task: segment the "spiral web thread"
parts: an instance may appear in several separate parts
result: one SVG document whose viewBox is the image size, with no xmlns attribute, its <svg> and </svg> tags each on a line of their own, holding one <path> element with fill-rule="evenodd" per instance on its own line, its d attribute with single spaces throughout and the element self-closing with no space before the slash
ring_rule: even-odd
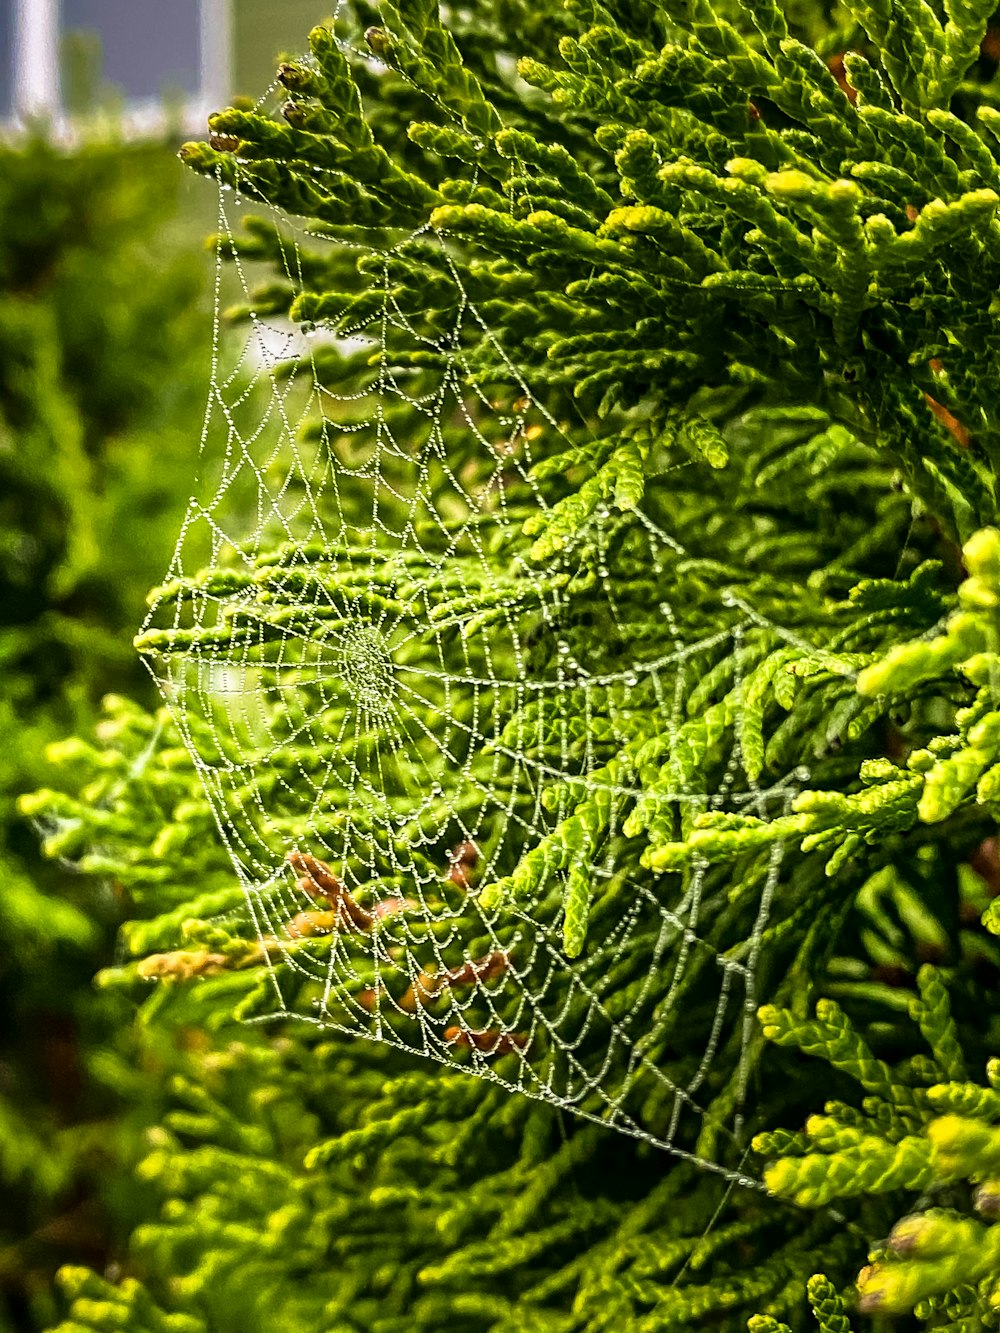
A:
<svg viewBox="0 0 1000 1333">
<path fill-rule="evenodd" d="M 426 230 L 385 253 L 385 302 L 378 319 L 340 351 L 372 360 L 371 386 L 343 396 L 325 384 L 316 363 L 333 341 L 251 314 L 251 333 L 236 366 L 222 369 L 217 298 L 216 346 L 197 485 L 188 506 L 173 562 L 144 627 L 146 659 L 190 750 L 245 894 L 246 910 L 220 923 L 254 949 L 268 976 L 244 1017 L 297 1019 L 398 1045 L 579 1113 L 694 1160 L 718 1057 L 725 1047 L 737 1084 L 715 1136 L 740 1151 L 758 948 L 783 859 L 774 853 L 749 937 L 722 951 L 700 932 L 706 869 L 660 877 L 638 870 L 638 852 L 622 859 L 624 813 L 641 792 L 607 757 L 654 722 L 674 734 L 682 719 L 686 663 L 713 645 L 727 652 L 758 616 L 695 642 L 682 640 L 666 586 L 634 634 L 616 593 L 622 559 L 658 572 L 681 548 L 642 508 L 627 520 L 600 507 L 570 544 L 540 568 L 511 555 L 528 509 L 549 509 L 531 476 L 531 427 L 559 432 L 488 329 L 438 238 Z M 394 254 L 437 245 L 459 293 L 454 328 L 433 343 L 417 332 L 392 299 L 388 277 Z M 528 896 L 483 904 L 481 889 L 505 877 L 588 796 L 606 801 L 609 825 L 593 845 L 577 845 L 568 866 L 542 867 Z M 701 810 L 735 810 L 769 819 L 786 812 L 796 789 L 794 775 L 766 788 L 746 778 L 737 741 L 718 790 L 677 797 Z M 566 881 L 582 869 L 591 878 L 592 923 L 580 956 L 567 957 L 563 936 Z M 434 390 L 412 398 L 387 348 L 390 338 L 439 357 Z M 486 346 L 509 384 L 499 409 L 492 369 L 489 398 L 467 349 Z M 591 627 L 565 629 L 566 614 L 579 579 L 591 584 Z M 669 1062 L 675 1032 L 691 1042 L 690 1021 L 699 1023 L 701 1058 L 678 1071 Z M 299 241 L 281 220 L 282 253 L 290 279 L 298 277 Z M 220 193 L 220 254 L 233 243 L 229 198 Z M 688 1020 L 686 1006 L 695 983 L 715 996 Z M 541 734 L 558 737 L 558 760 L 537 757 Z M 234 267 L 249 305 L 254 298 L 238 256 Z M 740 1168 L 703 1165 L 750 1184 Z"/>
</svg>

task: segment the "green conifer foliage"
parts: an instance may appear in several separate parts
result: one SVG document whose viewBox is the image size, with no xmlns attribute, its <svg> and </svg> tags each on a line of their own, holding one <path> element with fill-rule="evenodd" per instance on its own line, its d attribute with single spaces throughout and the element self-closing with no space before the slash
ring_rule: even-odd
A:
<svg viewBox="0 0 1000 1333">
<path fill-rule="evenodd" d="M 280 373 L 379 406 L 392 440 L 406 439 L 412 403 L 380 393 L 387 373 L 420 403 L 460 367 L 478 403 L 436 419 L 419 544 L 387 539 L 425 435 L 341 485 L 334 496 L 348 533 L 377 502 L 388 526 L 358 550 L 264 520 L 199 572 L 175 566 L 138 641 L 172 705 L 155 719 L 117 699 L 99 739 L 63 749 L 61 789 L 24 798 L 24 811 L 50 823 L 49 850 L 122 879 L 138 908 L 106 985 L 142 994 L 150 1028 L 212 1032 L 202 1049 L 167 1040 L 173 1104 L 140 1168 L 166 1203 L 132 1241 L 143 1285 L 67 1273 L 73 1310 L 61 1333 L 137 1328 L 666 1330 L 699 1327 L 848 1331 L 857 1309 L 885 1319 L 914 1310 L 927 1327 L 988 1328 L 1000 1266 L 991 1225 L 995 1090 L 965 1081 L 997 1047 L 991 997 L 1000 726 L 997 332 L 1000 251 L 997 80 L 980 48 L 991 9 L 978 4 L 846 4 L 843 27 L 774 3 L 495 5 L 443 12 L 427 0 L 385 1 L 312 31 L 309 56 L 280 66 L 281 111 L 221 110 L 184 160 L 287 222 L 248 219 L 222 252 L 261 277 L 237 316 L 282 316 L 321 333 L 316 348 Z M 551 996 L 571 1014 L 576 967 L 601 966 L 606 1012 L 646 1027 L 635 1069 L 585 1022 L 578 1056 L 637 1103 L 637 1123 L 680 1161 L 579 1121 L 560 1127 L 552 1109 L 402 1053 L 293 1026 L 226 1047 L 232 1019 L 317 1010 L 316 969 L 343 947 L 352 979 L 319 1008 L 334 1030 L 387 995 L 401 1044 L 420 1011 L 422 1035 L 482 964 L 483 912 L 503 943 L 559 932 Z M 372 626 L 425 620 L 440 656 L 533 678 L 552 656 L 552 607 L 570 657 L 590 663 L 597 686 L 567 690 L 555 724 L 523 690 L 484 746 L 435 768 L 435 717 L 478 737 L 480 723 L 446 698 L 384 781 L 374 740 L 344 740 L 346 708 L 309 683 L 307 668 L 336 632 L 350 644 L 329 664 L 380 727 L 396 676 Z M 534 1092 L 539 1049 L 558 1099 L 554 1050 L 519 1028 L 503 957 L 490 1050 L 470 1039 L 454 1059 Z M 246 881 L 289 858 L 326 903 L 264 929 L 211 832 L 218 821 Z M 361 830 L 352 898 L 314 857 L 337 840 L 356 775 L 388 813 Z M 256 722 L 184 685 L 237 666 L 261 682 Z M 507 797 L 475 854 L 455 851 L 468 785 Z M 438 935 L 410 929 L 412 885 L 433 885 L 456 952 L 437 973 Z M 333 420 L 307 416 L 294 446 L 316 460 L 354 425 L 349 408 Z M 640 914 L 627 948 L 614 953 L 617 923 L 631 898 L 676 913 L 672 933 Z M 326 474 L 271 455 L 300 510 Z M 455 475 L 493 484 L 501 499 L 472 515 L 449 488 Z M 719 1006 L 718 961 L 747 980 L 742 1013 Z M 676 1132 L 675 1087 L 698 1087 L 706 1113 Z M 542 775 L 525 796 L 501 758 L 527 753 Z M 365 972 L 368 940 L 420 971 Z M 952 968 L 955 1014 L 940 974 L 916 968 L 929 947 Z M 481 439 L 509 445 L 509 467 L 483 463 Z M 410 765 L 426 767 L 431 792 L 414 801 Z M 698 935 L 675 928 L 696 901 Z M 578 1109 L 612 1119 L 597 1094 Z"/>
<path fill-rule="evenodd" d="M 174 505 L 188 487 L 182 471 L 203 416 L 210 313 L 197 219 L 177 223 L 179 173 L 166 143 L 125 143 L 108 127 L 69 148 L 52 143 L 38 131 L 0 145 L 0 887 L 0 1007 L 5 1015 L 0 1047 L 0 1328 L 37 1326 L 55 1312 L 48 1277 L 66 1256 L 94 1257 L 107 1243 L 107 1211 L 96 1201 L 112 1135 L 89 1126 L 115 1104 L 86 1068 L 89 1052 L 121 1028 L 122 1012 L 88 987 L 93 970 L 110 955 L 121 909 L 110 885 L 78 877 L 39 857 L 37 836 L 14 807 L 21 792 L 50 778 L 45 745 L 71 730 L 93 726 L 102 694 L 113 688 L 142 692 L 145 679 L 126 643 L 149 583 L 167 559 L 175 537 Z"/>
<path fill-rule="evenodd" d="M 876 1058 L 835 1001 L 819 1001 L 814 1019 L 805 1019 L 769 1005 L 760 1014 L 766 1037 L 779 1045 L 793 1047 L 845 1071 L 865 1092 L 860 1104 L 831 1102 L 807 1121 L 802 1134 L 764 1133 L 754 1143 L 759 1152 L 775 1156 L 764 1171 L 769 1192 L 806 1208 L 818 1208 L 837 1200 L 885 1195 L 919 1201 L 919 1210 L 901 1218 L 873 1252 L 857 1279 L 858 1307 L 863 1313 L 918 1314 L 928 1327 L 991 1327 L 998 1303 L 998 1235 L 995 1224 L 1000 1102 L 996 1089 L 1000 1067 L 994 1057 L 987 1062 L 985 1084 L 969 1080 L 944 980 L 933 968 L 923 967 L 908 1011 L 934 1057 L 915 1058 L 894 1067 Z"/>
</svg>

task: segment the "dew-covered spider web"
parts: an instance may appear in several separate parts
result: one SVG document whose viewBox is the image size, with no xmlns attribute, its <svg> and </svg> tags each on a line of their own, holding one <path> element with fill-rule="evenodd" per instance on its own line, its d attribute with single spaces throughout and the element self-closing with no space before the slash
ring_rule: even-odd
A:
<svg viewBox="0 0 1000 1333">
<path fill-rule="evenodd" d="M 692 811 L 749 812 L 767 820 L 786 812 L 796 789 L 794 773 L 765 787 L 749 779 L 731 736 L 715 789 L 649 793 L 649 771 L 663 773 L 687 719 L 686 701 L 706 663 L 734 652 L 755 615 L 735 605 L 722 625 L 677 606 L 686 550 L 669 529 L 671 476 L 668 468 L 635 508 L 601 500 L 545 545 L 555 503 L 543 460 L 587 440 L 536 396 L 470 293 L 448 241 L 429 230 L 357 248 L 355 268 L 366 276 L 355 327 L 305 329 L 268 314 L 249 267 L 253 255 L 277 260 L 296 290 L 335 244 L 254 206 L 257 222 L 238 228 L 233 195 L 220 194 L 220 265 L 240 286 L 250 334 L 237 357 L 218 339 L 198 474 L 170 572 L 154 596 L 140 646 L 192 754 L 245 894 L 245 910 L 223 921 L 265 973 L 252 1018 L 293 1018 L 401 1046 L 700 1159 L 699 1134 L 710 1120 L 717 1142 L 739 1145 L 754 1024 L 757 955 L 783 858 L 775 851 L 750 901 L 733 902 L 717 867 L 658 874 L 642 864 L 650 820 L 682 822 Z M 434 309 L 450 311 L 445 327 L 419 326 L 398 295 L 417 262 L 435 270 Z"/>
</svg>

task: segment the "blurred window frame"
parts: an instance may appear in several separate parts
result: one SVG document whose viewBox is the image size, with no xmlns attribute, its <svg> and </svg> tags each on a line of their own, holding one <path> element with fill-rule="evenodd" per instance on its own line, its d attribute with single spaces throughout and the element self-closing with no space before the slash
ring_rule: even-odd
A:
<svg viewBox="0 0 1000 1333">
<path fill-rule="evenodd" d="M 39 120 L 47 121 L 55 132 L 72 134 L 74 118 L 65 105 L 61 74 L 64 28 L 60 0 L 0 0 L 7 7 L 11 38 L 11 87 L 9 114 L 4 118 L 9 128 Z M 146 133 L 180 122 L 186 130 L 203 129 L 206 114 L 227 102 L 233 61 L 232 45 L 233 9 L 232 0 L 197 0 L 198 89 L 170 103 L 157 93 L 144 98 L 124 97 L 119 120 L 125 132 Z M 130 0 L 133 5 L 145 3 L 161 7 L 165 0 Z"/>
</svg>

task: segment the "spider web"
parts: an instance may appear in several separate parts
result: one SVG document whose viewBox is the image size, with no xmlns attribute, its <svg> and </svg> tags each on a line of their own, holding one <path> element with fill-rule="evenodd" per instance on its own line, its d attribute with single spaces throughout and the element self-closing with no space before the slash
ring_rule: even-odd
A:
<svg viewBox="0 0 1000 1333">
<path fill-rule="evenodd" d="M 535 396 L 470 297 L 444 240 L 425 230 L 378 251 L 373 289 L 383 293 L 377 315 L 348 337 L 305 331 L 259 314 L 229 216 L 238 198 L 220 194 L 216 345 L 199 471 L 168 577 L 153 596 L 140 645 L 195 763 L 245 894 L 246 910 L 222 921 L 266 972 L 253 1018 L 293 1018 L 397 1045 L 537 1097 L 701 1162 L 695 1146 L 710 1101 L 728 1087 L 715 1129 L 739 1151 L 756 996 L 756 961 L 783 855 L 776 850 L 744 932 L 730 939 L 704 916 L 710 869 L 658 876 L 641 868 L 642 838 L 628 835 L 627 816 L 644 787 L 616 754 L 681 728 L 692 668 L 735 649 L 755 615 L 692 633 L 670 600 L 670 572 L 686 553 L 648 506 L 624 515 L 600 504 L 547 562 L 525 559 L 524 518 L 552 510 L 532 471 L 534 440 L 564 430 Z M 395 263 L 433 249 L 454 290 L 453 325 L 439 338 L 420 333 L 392 295 Z M 794 774 L 766 789 L 747 779 L 735 741 L 722 781 L 714 792 L 677 792 L 678 810 L 783 814 L 796 791 Z M 231 258 L 250 315 L 250 335 L 238 358 L 224 366 L 219 314 L 224 256 Z M 567 882 L 580 873 L 589 879 L 590 926 L 580 955 L 569 957 L 563 936 Z M 330 242 L 275 218 L 273 240 L 291 282 L 301 281 L 303 245 Z M 600 830 L 560 857 L 545 849 L 586 802 L 604 812 Z M 527 894 L 483 894 L 535 856 Z M 410 347 L 417 374 L 400 370 L 400 348 Z M 749 1184 L 741 1169 L 703 1163 Z M 338 364 L 353 391 L 338 392 Z"/>
</svg>

